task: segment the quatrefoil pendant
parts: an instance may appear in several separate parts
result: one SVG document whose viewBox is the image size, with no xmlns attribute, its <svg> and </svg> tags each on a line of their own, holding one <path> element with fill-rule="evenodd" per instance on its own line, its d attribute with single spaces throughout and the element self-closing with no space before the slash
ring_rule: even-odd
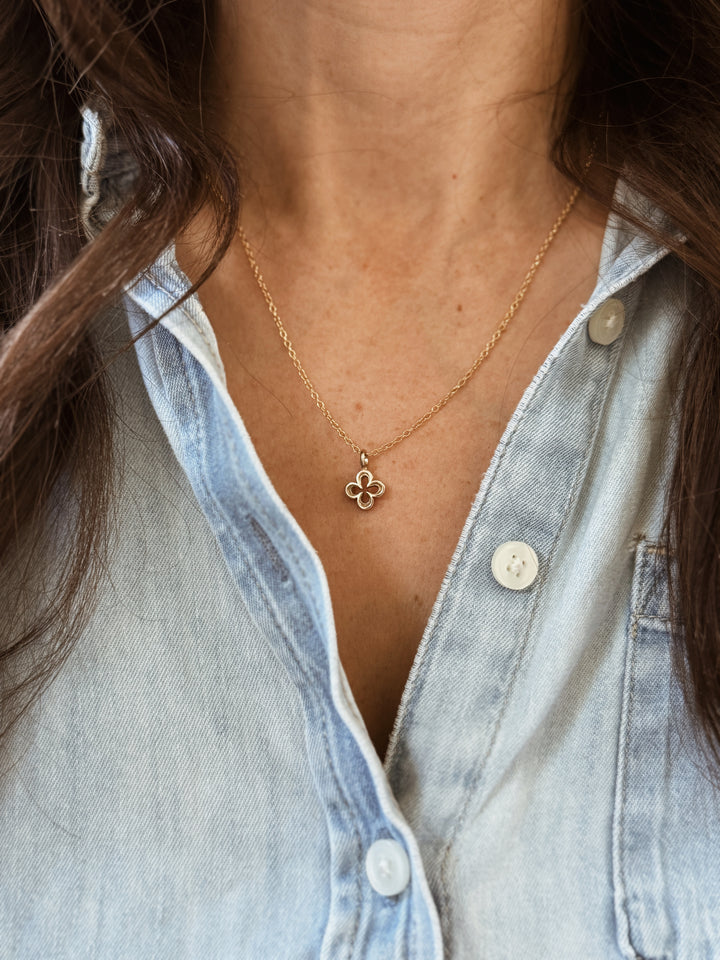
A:
<svg viewBox="0 0 720 960">
<path fill-rule="evenodd" d="M 367 467 L 368 459 L 366 453 L 361 451 L 361 468 L 357 474 L 355 480 L 348 483 L 345 487 L 346 495 L 355 500 L 360 510 L 367 510 L 373 507 L 376 498 L 383 495 L 385 491 L 385 485 L 382 481 L 375 479 Z"/>
</svg>

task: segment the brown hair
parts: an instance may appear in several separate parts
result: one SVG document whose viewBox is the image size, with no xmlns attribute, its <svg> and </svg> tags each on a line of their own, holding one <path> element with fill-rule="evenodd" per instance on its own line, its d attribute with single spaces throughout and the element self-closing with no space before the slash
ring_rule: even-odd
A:
<svg viewBox="0 0 720 960">
<path fill-rule="evenodd" d="M 204 276 L 215 266 L 230 241 L 239 210 L 239 185 L 235 165 L 224 145 L 203 126 L 203 70 L 212 4 L 197 0 L 16 0 L 0 22 L 0 305 L 4 335 L 0 355 L 0 561 L 18 583 L 0 623 L 0 694 L 5 728 L 58 667 L 90 611 L 93 591 L 101 574 L 111 515 L 113 407 L 106 374 L 91 338 L 91 323 L 141 269 L 154 259 L 204 202 L 215 208 L 217 243 Z M 677 377 L 680 437 L 663 530 L 671 582 L 675 660 L 690 708 L 713 754 L 720 760 L 720 71 L 720 9 L 714 0 L 577 0 L 574 38 L 566 58 L 569 96 L 557 99 L 551 159 L 564 175 L 667 247 L 686 264 L 690 280 L 682 364 Z M 79 217 L 78 159 L 81 104 L 89 100 L 106 103 L 138 167 L 132 195 L 108 225 L 89 243 L 84 240 Z M 613 186 L 619 174 L 666 213 L 688 238 L 684 244 L 613 201 Z M 70 563 L 50 589 L 37 590 L 33 570 L 42 565 L 48 542 L 62 528 Z M 230 202 L 226 210 L 206 186 L 216 182 Z M 596 157 L 589 178 L 582 167 L 592 143 Z M 29 648 L 33 651 L 31 671 L 17 670 Z"/>
</svg>

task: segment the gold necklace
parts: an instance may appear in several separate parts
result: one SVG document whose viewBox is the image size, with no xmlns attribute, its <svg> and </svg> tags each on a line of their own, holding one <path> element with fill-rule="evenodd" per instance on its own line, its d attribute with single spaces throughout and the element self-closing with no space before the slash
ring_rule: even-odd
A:
<svg viewBox="0 0 720 960">
<path fill-rule="evenodd" d="M 303 367 L 298 357 L 261 273 L 241 224 L 238 224 L 238 232 L 254 276 L 266 302 L 287 352 L 301 379 L 319 409 L 345 443 L 360 456 L 360 469 L 353 480 L 345 485 L 345 494 L 354 501 L 361 510 L 368 510 L 374 505 L 376 498 L 382 496 L 387 488 L 383 482 L 375 478 L 368 468 L 369 459 L 387 451 L 408 437 L 440 411 L 471 378 L 487 357 L 502 335 L 522 302 L 549 247 L 572 208 L 580 191 L 580 187 L 576 186 L 537 253 L 519 289 L 499 325 L 480 354 L 450 390 L 425 413 L 394 438 L 368 452 L 350 437 L 327 408 Z"/>
</svg>

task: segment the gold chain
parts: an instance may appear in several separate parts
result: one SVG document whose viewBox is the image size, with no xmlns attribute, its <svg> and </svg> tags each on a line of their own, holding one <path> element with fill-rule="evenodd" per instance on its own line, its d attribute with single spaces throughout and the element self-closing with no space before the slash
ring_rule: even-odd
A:
<svg viewBox="0 0 720 960">
<path fill-rule="evenodd" d="M 390 449 L 408 437 L 440 411 L 469 381 L 494 347 L 507 327 L 523 300 L 549 247 L 572 208 L 580 191 L 580 187 L 576 186 L 537 253 L 520 287 L 498 327 L 474 362 L 449 391 L 426 412 L 398 435 L 371 451 L 367 451 L 351 438 L 331 413 L 317 391 L 301 363 L 285 328 L 256 261 L 251 247 L 242 227 L 238 223 L 238 232 L 254 276 L 266 302 L 287 352 L 301 379 L 319 409 L 345 443 L 361 456 L 364 465 L 369 457 L 376 457 Z"/>
</svg>

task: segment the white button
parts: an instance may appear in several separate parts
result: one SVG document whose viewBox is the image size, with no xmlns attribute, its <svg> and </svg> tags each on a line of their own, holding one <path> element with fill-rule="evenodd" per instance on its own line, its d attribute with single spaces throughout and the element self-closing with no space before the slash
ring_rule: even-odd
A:
<svg viewBox="0 0 720 960">
<path fill-rule="evenodd" d="M 526 543 L 514 541 L 510 541 L 499 546 L 493 554 L 491 568 L 495 578 L 501 585 L 510 589 L 519 590 L 526 588 L 535 580 L 538 572 L 538 559 L 533 549 Z"/>
<path fill-rule="evenodd" d="M 410 866 L 406 852 L 399 843 L 391 839 L 381 839 L 373 843 L 368 850 L 366 858 L 366 872 L 371 885 L 379 893 L 385 896 L 393 896 L 403 891 L 408 884 L 410 877 Z"/>
<path fill-rule="evenodd" d="M 623 329 L 625 312 L 623 303 L 617 299 L 610 298 L 597 308 L 590 317 L 588 323 L 588 334 L 594 342 L 603 345 L 608 345 L 619 337 Z"/>
</svg>

